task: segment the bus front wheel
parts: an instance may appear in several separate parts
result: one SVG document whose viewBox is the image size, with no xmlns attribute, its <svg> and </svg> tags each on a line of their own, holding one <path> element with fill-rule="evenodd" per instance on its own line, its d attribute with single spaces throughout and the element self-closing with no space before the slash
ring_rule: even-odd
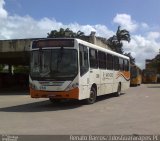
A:
<svg viewBox="0 0 160 141">
<path fill-rule="evenodd" d="M 90 91 L 90 97 L 86 99 L 86 104 L 91 104 L 95 103 L 97 96 L 96 90 L 93 86 Z"/>
</svg>

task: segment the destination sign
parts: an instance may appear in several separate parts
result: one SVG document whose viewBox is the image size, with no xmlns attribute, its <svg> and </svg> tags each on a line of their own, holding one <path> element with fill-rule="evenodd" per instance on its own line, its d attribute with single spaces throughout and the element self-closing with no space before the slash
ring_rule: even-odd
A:
<svg viewBox="0 0 160 141">
<path fill-rule="evenodd" d="M 74 47 L 74 39 L 45 39 L 47 40 L 43 40 L 33 41 L 33 43 L 32 48 L 36 48 L 51 47 Z"/>
</svg>

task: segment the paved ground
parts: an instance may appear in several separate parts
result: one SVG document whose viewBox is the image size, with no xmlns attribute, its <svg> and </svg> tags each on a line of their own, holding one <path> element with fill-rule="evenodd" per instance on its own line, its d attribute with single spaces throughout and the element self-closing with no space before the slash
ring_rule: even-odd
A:
<svg viewBox="0 0 160 141">
<path fill-rule="evenodd" d="M 81 102 L 66 102 L 59 105 L 52 104 L 46 99 L 31 99 L 27 93 L 8 93 L 0 93 L 0 134 L 28 134 L 32 135 L 43 134 L 43 135 L 50 134 L 57 134 L 61 135 L 68 134 L 105 134 L 103 135 L 112 134 L 160 134 L 160 109 L 159 111 L 160 103 L 160 84 L 147 84 L 136 87 L 132 87 L 124 94 L 119 97 L 114 97 L 111 95 L 100 97 L 96 103 L 92 105 L 85 105 Z"/>
</svg>

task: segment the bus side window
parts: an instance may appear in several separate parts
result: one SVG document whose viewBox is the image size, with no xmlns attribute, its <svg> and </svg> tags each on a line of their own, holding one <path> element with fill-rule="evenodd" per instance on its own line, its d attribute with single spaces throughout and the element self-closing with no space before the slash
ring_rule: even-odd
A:
<svg viewBox="0 0 160 141">
<path fill-rule="evenodd" d="M 123 58 L 123 71 L 125 71 L 125 60 Z"/>
<path fill-rule="evenodd" d="M 80 74 L 81 76 L 85 74 L 89 69 L 88 56 L 88 50 L 86 46 L 80 44 L 79 47 L 79 53 L 80 67 Z"/>
<path fill-rule="evenodd" d="M 99 51 L 98 53 L 99 67 L 101 69 L 106 69 L 106 64 L 107 66 L 106 61 L 106 54 L 103 52 Z"/>
<path fill-rule="evenodd" d="M 129 67 L 130 65 L 128 59 L 127 61 L 126 65 L 127 63 L 126 70 L 127 71 L 129 71 Z"/>
<path fill-rule="evenodd" d="M 125 71 L 129 71 L 129 61 L 128 60 L 124 60 L 124 67 Z"/>
<path fill-rule="evenodd" d="M 91 68 L 98 68 L 98 63 L 97 50 L 93 49 L 89 49 L 89 53 L 90 65 Z"/>
<path fill-rule="evenodd" d="M 119 58 L 119 60 L 120 70 L 123 71 L 124 69 L 124 62 L 122 58 Z"/>
<path fill-rule="evenodd" d="M 119 58 L 116 56 L 114 56 L 114 70 L 119 70 Z"/>
<path fill-rule="evenodd" d="M 113 70 L 113 56 L 111 54 L 107 54 L 107 69 L 109 70 Z"/>
<path fill-rule="evenodd" d="M 131 70 L 130 69 L 130 63 L 127 59 L 127 71 Z"/>
</svg>

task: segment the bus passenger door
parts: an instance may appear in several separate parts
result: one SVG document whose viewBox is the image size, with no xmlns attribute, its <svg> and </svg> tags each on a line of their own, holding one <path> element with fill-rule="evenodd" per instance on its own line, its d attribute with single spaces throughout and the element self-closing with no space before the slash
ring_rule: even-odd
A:
<svg viewBox="0 0 160 141">
<path fill-rule="evenodd" d="M 100 95 L 100 71 L 98 67 L 98 51 L 94 49 L 91 49 L 90 47 L 89 51 L 89 55 L 90 69 L 89 74 L 90 72 L 89 77 L 90 90 L 93 85 L 97 88 L 96 89 L 97 95 Z"/>
<path fill-rule="evenodd" d="M 80 70 L 79 85 L 79 99 L 84 99 L 88 98 L 90 93 L 89 84 L 89 68 L 88 53 L 88 48 L 86 46 L 79 44 L 79 60 Z"/>
</svg>

